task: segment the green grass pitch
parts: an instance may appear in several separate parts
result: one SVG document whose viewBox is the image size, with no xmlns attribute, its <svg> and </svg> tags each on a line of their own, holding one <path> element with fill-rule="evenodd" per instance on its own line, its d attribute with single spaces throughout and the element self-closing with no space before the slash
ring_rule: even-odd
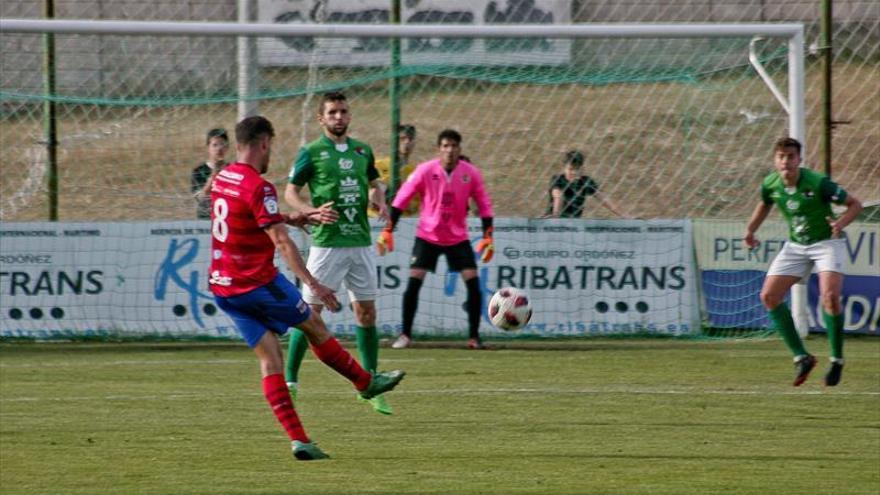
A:
<svg viewBox="0 0 880 495">
<path fill-rule="evenodd" d="M 305 463 L 292 460 L 287 439 L 261 394 L 256 357 L 242 344 L 60 344 L 0 343 L 0 491 L 4 494 L 393 494 L 804 494 L 809 493 L 880 494 L 880 338 L 852 338 L 847 341 L 847 365 L 841 386 L 828 390 L 822 386 L 828 344 L 818 335 L 807 342 L 822 363 L 803 387 L 791 388 L 792 363 L 781 341 L 585 340 L 564 343 L 514 342 L 489 351 L 472 351 L 450 346 L 381 351 L 383 368 L 404 368 L 409 374 L 399 388 L 388 395 L 396 415 L 384 418 L 356 399 L 349 384 L 312 358 L 304 366 L 298 409 L 309 434 L 333 457 L 328 461 Z"/>
</svg>

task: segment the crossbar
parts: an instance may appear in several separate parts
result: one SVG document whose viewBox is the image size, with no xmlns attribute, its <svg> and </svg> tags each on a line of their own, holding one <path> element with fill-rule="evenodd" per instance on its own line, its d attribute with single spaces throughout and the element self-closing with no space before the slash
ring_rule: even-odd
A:
<svg viewBox="0 0 880 495">
<path fill-rule="evenodd" d="M 0 19 L 0 32 L 76 34 L 156 35 L 245 36 L 373 37 L 380 38 L 467 37 L 492 38 L 521 38 L 540 37 L 563 38 L 710 38 L 763 36 L 790 38 L 803 31 L 803 23 L 780 23 L 776 24 L 758 23 L 739 24 L 679 23 L 653 24 L 579 24 L 557 25 L 535 24 L 497 25 L 431 25 L 351 24 L 301 24 L 147 21 L 86 20 Z"/>
</svg>

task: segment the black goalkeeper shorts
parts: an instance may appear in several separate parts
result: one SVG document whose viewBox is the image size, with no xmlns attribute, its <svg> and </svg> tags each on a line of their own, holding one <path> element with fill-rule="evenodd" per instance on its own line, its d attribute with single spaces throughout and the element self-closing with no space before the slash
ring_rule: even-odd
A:
<svg viewBox="0 0 880 495">
<path fill-rule="evenodd" d="M 465 269 L 476 269 L 476 260 L 474 252 L 469 241 L 463 241 L 457 244 L 449 246 L 443 246 L 432 243 L 416 236 L 412 252 L 410 267 L 424 269 L 431 272 L 435 271 L 438 259 L 441 254 L 445 255 L 447 263 L 451 271 L 459 272 Z"/>
</svg>

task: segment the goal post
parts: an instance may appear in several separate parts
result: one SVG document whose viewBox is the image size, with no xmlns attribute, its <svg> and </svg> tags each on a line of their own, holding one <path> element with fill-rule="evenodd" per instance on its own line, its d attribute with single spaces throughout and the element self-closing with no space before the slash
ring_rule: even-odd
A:
<svg viewBox="0 0 880 495">
<path fill-rule="evenodd" d="M 408 101 L 414 110 L 408 113 L 408 119 L 423 117 L 420 127 L 431 132 L 469 120 L 482 121 L 473 111 L 482 104 L 508 112 L 503 119 L 508 128 L 494 134 L 490 131 L 465 133 L 466 153 L 476 153 L 476 162 L 493 164 L 488 176 L 505 187 L 512 186 L 516 180 L 503 165 L 508 162 L 523 164 L 525 173 L 541 178 L 534 184 L 517 186 L 500 209 L 502 215 L 521 218 L 530 222 L 540 214 L 535 204 L 546 200 L 546 178 L 558 171 L 558 157 L 567 146 L 576 147 L 586 139 L 572 136 L 567 145 L 562 131 L 554 127 L 576 126 L 583 134 L 589 134 L 591 144 L 614 143 L 620 136 L 614 126 L 619 126 L 630 147 L 637 146 L 639 133 L 646 133 L 648 139 L 666 140 L 662 135 L 650 136 L 652 129 L 639 129 L 637 122 L 624 127 L 619 121 L 627 108 L 612 111 L 596 106 L 591 108 L 597 115 L 595 123 L 608 127 L 607 133 L 579 129 L 588 127 L 591 120 L 579 115 L 571 121 L 564 100 L 603 97 L 568 88 L 583 84 L 598 88 L 630 84 L 651 84 L 658 97 L 645 99 L 643 109 L 646 126 L 663 118 L 665 110 L 653 100 L 669 97 L 669 104 L 685 108 L 685 118 L 671 127 L 680 135 L 672 137 L 677 142 L 673 160 L 682 160 L 678 169 L 671 165 L 661 171 L 673 182 L 682 182 L 681 190 L 659 179 L 649 183 L 650 191 L 623 191 L 620 184 L 628 180 L 640 184 L 650 180 L 638 167 L 630 168 L 612 153 L 603 156 L 609 171 L 594 172 L 607 182 L 609 191 L 617 194 L 633 213 L 656 223 L 669 216 L 680 218 L 717 215 L 719 210 L 737 198 L 713 203 L 714 187 L 705 186 L 687 167 L 698 160 L 697 155 L 716 145 L 736 161 L 744 153 L 732 151 L 738 143 L 714 141 L 731 125 L 712 116 L 712 109 L 688 101 L 686 86 L 668 92 L 664 85 L 694 78 L 695 73 L 708 79 L 731 68 L 729 59 L 712 66 L 695 64 L 697 71 L 686 75 L 669 75 L 669 67 L 647 61 L 632 66 L 618 74 L 604 74 L 601 68 L 585 70 L 575 74 L 562 67 L 571 60 L 587 59 L 593 64 L 607 55 L 602 49 L 614 49 L 617 45 L 607 44 L 579 51 L 570 47 L 573 40 L 599 40 L 606 44 L 610 40 L 741 40 L 744 47 L 755 37 L 780 40 L 785 47 L 788 90 L 786 95 L 770 86 L 765 95 L 785 98 L 785 121 L 790 135 L 805 144 L 805 101 L 804 29 L 801 23 L 765 24 L 749 23 L 727 24 L 595 24 L 445 25 L 229 23 L 0 19 L 0 34 L 44 34 L 118 37 L 122 40 L 137 36 L 149 47 L 149 39 L 178 37 L 258 40 L 256 45 L 274 43 L 280 40 L 300 40 L 289 43 L 312 46 L 307 64 L 317 64 L 328 69 L 326 79 L 304 91 L 301 85 L 290 88 L 285 81 L 274 86 L 260 84 L 280 75 L 275 72 L 261 75 L 261 65 L 274 65 L 283 53 L 228 55 L 236 61 L 234 90 L 193 96 L 192 89 L 147 88 L 143 92 L 121 93 L 126 87 L 114 88 L 115 94 L 52 95 L 58 102 L 100 108 L 103 117 L 114 112 L 102 109 L 141 105 L 147 109 L 179 104 L 211 106 L 233 104 L 249 113 L 261 106 L 276 119 L 289 114 L 277 102 L 298 98 L 310 92 L 336 88 L 363 87 L 368 92 L 377 92 L 375 84 L 390 77 L 387 69 L 369 70 L 370 60 L 387 56 L 382 50 L 370 51 L 369 42 L 359 44 L 359 52 L 332 53 L 334 45 L 313 40 L 415 40 L 429 47 L 427 57 L 405 60 L 400 69 L 404 74 L 422 78 L 418 84 L 430 91 L 467 94 L 470 99 L 457 113 L 441 112 L 436 116 L 427 113 L 435 97 L 426 93 L 423 101 Z M 557 47 L 523 54 L 509 53 L 486 40 L 537 40 L 565 40 Z M 663 193 L 692 198 L 694 206 L 684 206 L 654 210 L 649 195 Z M 793 290 L 793 311 L 800 332 L 808 328 L 805 286 Z M 740 194 L 743 202 L 757 183 L 746 182 L 751 176 L 737 175 L 725 194 Z M 661 146 L 650 152 L 635 148 L 627 159 L 652 163 L 663 160 Z M 553 157 L 553 163 L 540 168 L 519 158 L 537 153 Z M 37 95 L 4 90 L 4 99 L 14 102 L 36 102 Z M 469 46 L 480 46 L 464 56 L 456 55 L 454 40 L 484 40 Z M 522 84 L 530 87 L 519 91 L 482 91 L 483 86 L 493 85 Z M 548 115 L 540 115 L 542 107 L 526 105 L 531 101 L 559 96 L 545 106 L 556 105 Z M 736 94 L 735 84 L 746 76 L 737 75 L 734 81 L 706 91 L 726 91 Z M 756 93 L 751 87 L 746 96 L 728 103 L 734 112 Z M 384 113 L 388 103 L 382 100 L 369 113 L 373 118 Z M 83 136 L 102 132 L 116 124 L 108 124 L 99 130 L 84 125 Z M 150 115 L 144 118 L 160 128 L 167 117 Z M 502 273 L 509 282 L 526 276 L 515 270 Z M 315 125 L 304 116 L 297 124 L 304 130 Z M 284 160 L 288 162 L 296 148 L 286 144 Z M 159 186 L 152 192 L 157 198 L 167 194 L 167 188 Z M 175 218 L 176 209 L 168 208 L 160 219 Z M 434 79 L 443 77 L 456 82 L 440 87 Z M 737 64 L 748 66 L 748 53 L 743 51 Z M 641 276 L 647 280 L 660 279 L 656 273 L 649 271 Z M 446 279 L 437 282 L 446 285 L 437 290 L 445 290 L 455 282 Z M 174 69 L 187 70 L 185 61 L 173 63 Z M 772 83 L 773 74 L 763 71 L 764 82 Z M 175 137 L 162 134 L 158 141 L 173 142 Z M 562 236 L 559 242 L 575 245 L 579 242 Z M 138 57 L 161 57 L 162 53 L 144 53 Z M 763 123 L 764 134 L 772 131 L 772 123 Z M 694 196 L 694 189 L 706 187 L 705 194 Z M 180 132 L 180 128 L 166 126 L 166 133 Z M 769 150 L 753 149 L 752 153 L 769 155 Z M 124 220 L 123 215 L 95 220 Z M 359 125 L 379 127 L 381 120 Z M 511 100 L 503 103 L 486 102 L 494 98 Z M 671 65 L 681 54 L 669 53 Z M 459 83 L 476 74 L 471 85 Z M 571 93 L 555 96 L 562 86 Z M 387 128 L 375 134 L 387 138 Z M 481 148 L 482 141 L 499 141 Z M 570 224 L 559 222 L 561 233 Z M 676 44 L 658 48 L 676 50 Z M 435 313 L 448 313 L 447 309 L 434 309 Z M 429 149 L 432 135 L 424 138 Z M 497 69 L 490 73 L 485 67 L 493 65 Z M 134 120 L 127 118 L 122 125 L 130 125 Z M 326 53 L 313 55 L 326 46 Z M 782 66 L 777 57 L 771 57 L 778 66 Z M 399 274 L 389 272 L 388 276 L 399 278 Z M 228 110 L 222 119 L 230 120 Z M 146 215 L 142 220 L 157 220 Z M 204 70 L 192 70 L 196 76 Z M 724 171 L 724 178 L 734 172 Z M 657 252 L 658 260 L 666 254 Z M 692 54 L 695 60 L 702 54 Z M 74 218 L 85 222 L 89 218 Z"/>
</svg>

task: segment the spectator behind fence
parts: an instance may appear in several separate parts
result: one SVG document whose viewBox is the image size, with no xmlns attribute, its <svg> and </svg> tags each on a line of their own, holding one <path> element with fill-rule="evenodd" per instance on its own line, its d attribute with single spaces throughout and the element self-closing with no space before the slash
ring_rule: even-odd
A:
<svg viewBox="0 0 880 495">
<path fill-rule="evenodd" d="M 398 189 L 409 176 L 415 168 L 409 161 L 416 144 L 416 126 L 408 124 L 402 124 L 398 126 L 398 151 L 400 162 Z M 379 174 L 379 178 L 385 187 L 387 203 L 389 204 L 393 199 L 393 195 L 388 194 L 391 186 L 391 157 L 384 157 L 376 160 L 375 166 Z M 404 216 L 411 216 L 418 213 L 420 201 L 419 198 L 414 198 L 404 212 Z M 378 216 L 378 212 L 373 205 L 369 211 L 369 216 L 374 217 Z"/>
<path fill-rule="evenodd" d="M 594 196 L 600 201 L 602 205 L 616 215 L 625 218 L 633 218 L 628 214 L 621 212 L 617 206 L 599 190 L 599 185 L 593 178 L 580 174 L 584 163 L 584 157 L 582 153 L 576 150 L 571 150 L 565 153 L 563 161 L 563 173 L 559 175 L 554 175 L 550 183 L 548 202 L 545 218 L 580 218 L 584 210 L 584 206 L 587 196 Z"/>
<path fill-rule="evenodd" d="M 228 132 L 222 128 L 215 128 L 208 131 L 206 138 L 206 144 L 208 156 L 207 161 L 201 163 L 191 171 L 191 192 L 195 195 L 197 202 L 197 219 L 210 219 L 210 184 L 212 176 L 224 168 L 226 164 L 225 158 L 229 145 Z"/>
</svg>

